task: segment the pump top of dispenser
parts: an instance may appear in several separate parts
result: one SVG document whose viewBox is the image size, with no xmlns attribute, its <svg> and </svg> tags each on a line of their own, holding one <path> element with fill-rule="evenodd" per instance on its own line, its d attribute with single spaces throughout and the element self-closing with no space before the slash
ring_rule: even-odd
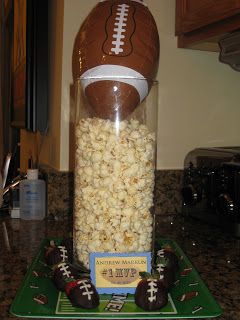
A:
<svg viewBox="0 0 240 320">
<path fill-rule="evenodd" d="M 28 169 L 27 172 L 27 179 L 30 180 L 37 180 L 38 178 L 38 169 Z"/>
</svg>

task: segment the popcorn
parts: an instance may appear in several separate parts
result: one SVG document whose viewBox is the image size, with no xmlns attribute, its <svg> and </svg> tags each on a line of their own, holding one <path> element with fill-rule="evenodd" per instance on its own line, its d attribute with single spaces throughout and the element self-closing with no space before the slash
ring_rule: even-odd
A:
<svg viewBox="0 0 240 320">
<path fill-rule="evenodd" d="M 74 223 L 74 243 L 77 259 L 89 268 L 89 252 L 126 252 L 151 250 L 153 217 L 150 211 L 153 203 L 155 152 L 155 136 L 147 127 L 136 120 L 123 120 L 116 129 L 115 123 L 109 120 L 94 118 L 81 119 L 76 127 L 76 157 L 75 178 Z"/>
</svg>

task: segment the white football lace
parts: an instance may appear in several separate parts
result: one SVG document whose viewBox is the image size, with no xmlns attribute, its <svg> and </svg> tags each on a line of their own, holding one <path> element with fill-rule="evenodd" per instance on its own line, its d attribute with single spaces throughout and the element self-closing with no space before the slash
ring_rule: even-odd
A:
<svg viewBox="0 0 240 320">
<path fill-rule="evenodd" d="M 117 10 L 118 12 L 115 14 L 117 15 L 115 19 L 117 21 L 113 24 L 117 27 L 113 29 L 116 33 L 113 34 L 113 38 L 116 39 L 111 43 L 115 46 L 112 48 L 111 47 L 111 51 L 118 55 L 119 53 L 123 52 L 123 49 L 120 47 L 124 45 L 124 41 L 121 40 L 125 38 L 125 35 L 122 33 L 126 32 L 126 29 L 123 27 L 126 27 L 127 24 L 126 24 L 129 8 L 128 10 L 129 6 L 126 4 L 119 4 Z"/>
<path fill-rule="evenodd" d="M 147 7 L 147 3 L 146 5 L 143 0 L 131 0 L 131 1 L 140 3 L 141 4 Z M 109 0 L 99 0 L 99 2 L 104 2 Z"/>
</svg>

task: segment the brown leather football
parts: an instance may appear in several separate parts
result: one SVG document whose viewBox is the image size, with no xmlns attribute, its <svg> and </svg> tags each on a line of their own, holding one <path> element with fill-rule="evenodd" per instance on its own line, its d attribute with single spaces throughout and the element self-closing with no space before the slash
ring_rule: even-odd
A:
<svg viewBox="0 0 240 320">
<path fill-rule="evenodd" d="M 72 68 L 74 80 L 81 78 L 82 87 L 96 116 L 107 119 L 125 119 L 148 94 L 151 86 L 151 82 L 155 79 L 158 70 L 159 52 L 159 39 L 157 27 L 153 17 L 146 5 L 143 1 L 137 0 L 106 0 L 98 3 L 90 13 L 83 23 L 75 40 L 73 53 Z"/>
</svg>

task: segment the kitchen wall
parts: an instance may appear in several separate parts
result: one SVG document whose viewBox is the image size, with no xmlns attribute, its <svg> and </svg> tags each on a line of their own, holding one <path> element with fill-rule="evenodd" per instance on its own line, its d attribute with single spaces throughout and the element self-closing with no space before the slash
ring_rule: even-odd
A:
<svg viewBox="0 0 240 320">
<path fill-rule="evenodd" d="M 240 92 L 239 88 L 240 74 L 229 67 L 218 62 L 218 54 L 177 48 L 177 40 L 174 34 L 175 24 L 175 0 L 147 0 L 146 2 L 155 18 L 157 23 L 161 42 L 160 63 L 158 75 L 159 85 L 159 111 L 158 122 L 159 126 L 158 141 L 158 156 L 157 165 L 158 169 L 182 169 L 185 155 L 192 149 L 201 146 L 211 146 L 240 145 L 240 127 L 239 123 L 240 115 Z M 51 112 L 48 136 L 40 137 L 40 161 L 60 171 L 68 171 L 71 167 L 73 156 L 68 150 L 72 150 L 72 126 L 69 120 L 71 115 L 72 101 L 71 96 L 73 96 L 71 67 L 72 51 L 74 39 L 83 20 L 91 9 L 97 2 L 97 0 L 51 0 L 50 59 L 50 104 Z"/>
</svg>

